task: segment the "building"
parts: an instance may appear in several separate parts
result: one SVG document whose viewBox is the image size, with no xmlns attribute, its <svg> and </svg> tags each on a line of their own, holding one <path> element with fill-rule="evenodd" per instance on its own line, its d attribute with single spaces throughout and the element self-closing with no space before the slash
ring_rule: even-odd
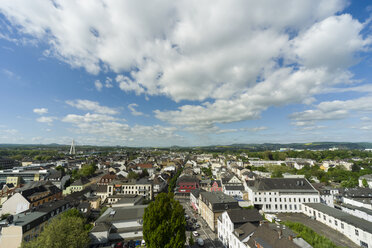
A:
<svg viewBox="0 0 372 248">
<path fill-rule="evenodd" d="M 177 190 L 176 194 L 189 195 L 191 190 L 194 190 L 200 188 L 200 180 L 195 177 L 189 176 L 182 176 L 178 178 L 177 182 L 177 186 L 176 190 Z"/>
<path fill-rule="evenodd" d="M 0 169 L 12 169 L 12 168 L 20 165 L 20 163 L 12 159 L 1 157 L 0 158 Z"/>
<path fill-rule="evenodd" d="M 199 213 L 206 222 L 212 231 L 216 231 L 218 227 L 217 219 L 225 210 L 232 209 L 236 209 L 240 208 L 237 201 L 232 197 L 225 194 L 221 192 L 200 192 L 199 197 Z"/>
<path fill-rule="evenodd" d="M 17 176 L 21 177 L 24 182 L 37 181 L 45 180 L 49 173 L 48 170 L 35 170 L 15 169 L 11 169 L 9 170 L 0 170 L 0 183 L 3 182 L 5 183 L 8 176 L 9 177 L 13 177 Z"/>
<path fill-rule="evenodd" d="M 216 192 L 218 191 L 222 192 L 223 190 L 222 185 L 220 180 L 213 180 L 210 184 L 210 192 Z"/>
<path fill-rule="evenodd" d="M 133 195 L 141 195 L 145 197 L 145 199 L 152 200 L 153 198 L 153 186 L 152 182 L 147 179 L 143 178 L 142 179 L 136 180 L 115 180 L 110 183 L 107 187 L 107 196 L 110 196 L 118 194 Z"/>
<path fill-rule="evenodd" d="M 191 190 L 190 195 L 190 206 L 195 210 L 193 211 L 199 212 L 199 196 L 201 189 L 194 189 L 196 190 Z"/>
<path fill-rule="evenodd" d="M 124 240 L 141 240 L 143 237 L 142 228 L 144 211 L 147 206 L 145 205 L 136 205 L 138 206 L 115 208 L 108 208 L 96 221 L 93 228 L 90 232 L 91 242 L 92 245 L 106 245 Z"/>
<path fill-rule="evenodd" d="M 372 223 L 364 219 L 359 218 L 342 211 L 325 205 L 320 203 L 304 203 L 303 213 L 308 216 L 334 229 L 343 234 L 351 240 L 356 244 L 362 247 L 372 247 Z"/>
<path fill-rule="evenodd" d="M 254 209 L 234 209 L 232 210 L 228 210 L 223 212 L 218 219 L 218 236 L 219 240 L 223 243 L 225 247 L 231 247 L 235 248 L 246 247 L 243 242 L 259 225 L 260 221 L 265 219 L 259 214 L 258 210 Z"/>
<path fill-rule="evenodd" d="M 12 184 L 15 186 L 13 187 L 17 187 L 20 186 L 21 182 L 21 177 L 19 176 L 8 176 L 6 179 L 6 184 Z"/>
<path fill-rule="evenodd" d="M 75 181 L 63 191 L 63 194 L 66 195 L 76 192 L 84 190 L 84 189 L 90 185 L 90 181 L 88 179 L 84 178 L 81 178 Z"/>
<path fill-rule="evenodd" d="M 17 214 L 51 201 L 56 200 L 62 199 L 62 191 L 54 185 L 47 181 L 41 182 L 32 182 L 27 184 L 23 187 L 16 190 L 18 192 L 13 195 L 3 203 L 2 210 L 2 215 L 7 213 L 12 214 Z"/>
<path fill-rule="evenodd" d="M 304 178 L 265 178 L 256 180 L 253 185 L 247 185 L 249 202 L 250 200 L 256 208 L 261 209 L 265 212 L 302 212 L 302 203 L 319 203 L 320 201 L 319 192 Z"/>
<path fill-rule="evenodd" d="M 113 180 L 117 179 L 117 175 L 109 173 L 107 174 L 106 174 L 102 176 L 97 184 L 98 185 L 107 185 L 113 181 Z"/>
<path fill-rule="evenodd" d="M 13 248 L 19 248 L 22 242 L 23 241 L 27 242 L 37 237 L 43 230 L 45 226 L 50 220 L 52 218 L 65 211 L 71 207 L 68 201 L 62 200 L 56 202 L 48 203 L 38 207 L 35 211 L 28 211 L 23 213 L 17 214 L 9 218 L 8 217 L 7 225 L 1 229 L 0 242 L 0 247 Z"/>
</svg>

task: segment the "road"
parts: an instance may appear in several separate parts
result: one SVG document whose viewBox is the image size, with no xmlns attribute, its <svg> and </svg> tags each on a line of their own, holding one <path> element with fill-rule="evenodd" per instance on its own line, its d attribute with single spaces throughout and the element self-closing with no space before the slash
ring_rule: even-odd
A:
<svg viewBox="0 0 372 248">
<path fill-rule="evenodd" d="M 186 214 L 190 216 L 190 218 L 194 218 L 197 219 L 197 223 L 199 223 L 201 227 L 197 229 L 197 232 L 201 235 L 198 237 L 193 237 L 195 242 L 195 244 L 191 247 L 194 248 L 199 247 L 197 244 L 196 240 L 197 238 L 201 238 L 203 239 L 205 243 L 204 247 L 211 248 L 222 248 L 224 247 L 220 241 L 218 239 L 216 234 L 209 228 L 204 220 L 197 214 L 192 209 L 189 204 L 189 201 L 185 200 L 180 200 L 181 205 L 184 207 L 185 211 Z M 190 236 L 190 231 L 186 231 L 186 235 L 187 239 L 188 240 Z M 186 246 L 189 247 L 191 246 Z"/>
<path fill-rule="evenodd" d="M 333 229 L 318 221 L 314 220 L 303 214 L 292 214 L 294 213 L 288 214 L 281 213 L 276 215 L 283 221 L 288 221 L 297 222 L 301 223 L 310 228 L 320 235 L 324 236 L 330 239 L 335 245 L 344 247 L 355 248 L 359 247 L 353 242 L 351 240 L 341 233 Z"/>
</svg>

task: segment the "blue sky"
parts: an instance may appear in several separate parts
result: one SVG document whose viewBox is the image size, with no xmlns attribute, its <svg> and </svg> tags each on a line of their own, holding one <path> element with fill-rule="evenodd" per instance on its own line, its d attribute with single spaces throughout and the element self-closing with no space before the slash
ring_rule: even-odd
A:
<svg viewBox="0 0 372 248">
<path fill-rule="evenodd" d="M 372 142 L 372 95 L 371 24 L 372 4 L 368 1 L 319 0 L 297 1 L 202 1 L 105 1 L 35 1 L 3 0 L 0 4 L 0 143 L 52 143 L 69 144 L 73 138 L 78 144 L 144 146 L 198 145 L 272 142 L 279 143 L 325 141 Z"/>
</svg>

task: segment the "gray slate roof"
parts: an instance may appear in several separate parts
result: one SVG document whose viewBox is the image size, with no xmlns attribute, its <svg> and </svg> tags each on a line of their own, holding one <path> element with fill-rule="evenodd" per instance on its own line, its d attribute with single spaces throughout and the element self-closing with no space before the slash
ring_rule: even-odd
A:
<svg viewBox="0 0 372 248">
<path fill-rule="evenodd" d="M 304 205 L 326 214 L 340 220 L 358 228 L 359 228 L 371 234 L 372 234 L 372 223 L 363 219 L 357 217 L 337 209 L 328 206 L 320 203 L 305 203 Z"/>
<path fill-rule="evenodd" d="M 312 192 L 316 193 L 317 192 L 313 187 L 308 181 L 307 179 L 303 178 L 263 178 L 261 179 L 255 180 L 255 182 L 253 188 L 257 190 L 258 191 L 271 191 L 292 192 Z"/>
<path fill-rule="evenodd" d="M 227 213 L 228 214 L 230 219 L 234 224 L 250 222 L 258 222 L 264 219 L 259 213 L 257 209 L 230 209 L 232 210 L 228 210 Z"/>
</svg>

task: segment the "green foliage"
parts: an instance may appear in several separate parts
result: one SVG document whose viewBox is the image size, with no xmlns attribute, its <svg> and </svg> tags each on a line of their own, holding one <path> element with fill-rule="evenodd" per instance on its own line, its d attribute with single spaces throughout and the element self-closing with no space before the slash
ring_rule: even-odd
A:
<svg viewBox="0 0 372 248">
<path fill-rule="evenodd" d="M 178 177 L 179 177 L 183 170 L 183 168 L 179 169 L 174 177 L 173 176 L 169 182 L 168 188 L 168 192 L 173 192 L 174 187 L 175 188 Z"/>
<path fill-rule="evenodd" d="M 368 188 L 369 186 L 367 181 L 364 177 L 362 180 L 362 183 L 363 187 Z"/>
<path fill-rule="evenodd" d="M 297 233 L 307 242 L 312 246 L 315 248 L 339 248 L 332 241 L 325 237 L 318 234 L 314 231 L 306 226 L 300 223 L 287 221 L 284 224 Z"/>
<path fill-rule="evenodd" d="M 100 213 L 100 217 L 108 208 L 109 207 L 105 206 L 101 208 Z"/>
<path fill-rule="evenodd" d="M 9 216 L 11 215 L 9 214 L 2 214 L 0 218 L 0 220 L 4 220 L 5 219 Z"/>
<path fill-rule="evenodd" d="M 186 221 L 184 216 L 185 212 L 182 206 L 174 197 L 172 193 L 160 193 L 155 199 L 155 201 L 151 202 L 145 210 L 143 221 L 143 233 L 144 239 L 148 248 L 156 248 L 160 247 L 167 248 L 183 248 L 186 240 L 186 236 L 185 231 Z"/>
<path fill-rule="evenodd" d="M 77 217 L 75 211 L 68 210 L 67 212 L 60 215 L 54 218 L 45 228 L 37 238 L 29 242 L 23 242 L 21 248 L 38 248 L 42 247 L 65 248 L 85 248 L 89 246 L 90 241 L 89 234 L 88 236 L 89 231 L 86 227 L 85 221 L 83 218 Z"/>
<path fill-rule="evenodd" d="M 144 178 L 149 176 L 148 170 L 146 169 L 144 169 L 139 176 L 140 178 Z"/>
<path fill-rule="evenodd" d="M 71 175 L 74 181 L 82 177 L 89 177 L 93 176 L 96 170 L 97 170 L 97 166 L 93 163 L 90 164 L 84 165 L 83 165 L 80 170 L 72 170 Z"/>
<path fill-rule="evenodd" d="M 201 168 L 201 169 L 204 174 L 205 175 L 209 178 L 211 179 L 213 176 L 211 168 L 207 167 L 209 168 L 202 167 L 204 168 Z"/>
<path fill-rule="evenodd" d="M 127 178 L 130 179 L 138 179 L 139 178 L 139 174 L 135 173 L 134 171 L 130 171 L 128 174 Z"/>
<path fill-rule="evenodd" d="M 84 218 L 83 216 L 78 209 L 74 208 L 73 208 L 71 209 L 70 209 L 62 213 L 61 214 L 62 218 L 70 217 L 79 218 Z"/>
<path fill-rule="evenodd" d="M 189 242 L 189 246 L 193 246 L 195 242 L 194 241 L 193 236 L 191 231 L 190 233 Z"/>
<path fill-rule="evenodd" d="M 279 170 L 274 171 L 271 175 L 271 178 L 282 178 L 283 176 L 281 171 Z"/>
</svg>

